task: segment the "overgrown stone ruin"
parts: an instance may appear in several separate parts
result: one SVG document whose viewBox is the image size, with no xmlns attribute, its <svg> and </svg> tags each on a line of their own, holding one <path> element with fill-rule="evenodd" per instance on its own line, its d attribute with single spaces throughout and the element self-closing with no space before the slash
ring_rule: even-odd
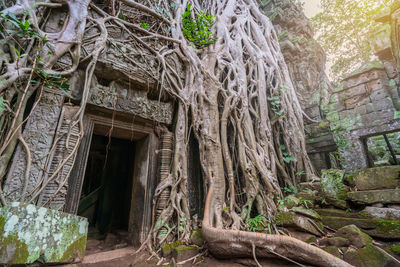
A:
<svg viewBox="0 0 400 267">
<path fill-rule="evenodd" d="M 52 1 L 41 3 L 31 0 L 1 2 L 3 11 L 0 20 L 2 27 L 0 89 L 0 182 L 0 262 L 4 264 L 29 264 L 34 262 L 100 264 L 89 260 L 113 250 L 118 257 L 128 258 L 130 266 L 166 264 L 212 266 L 220 262 L 209 262 L 212 257 L 234 261 L 251 266 L 270 266 L 272 257 L 278 265 L 352 266 L 400 266 L 400 176 L 399 157 L 400 153 L 399 54 L 398 20 L 400 6 L 396 0 L 391 9 L 377 19 L 383 26 L 370 41 L 380 61 L 368 64 L 345 79 L 340 86 L 333 86 L 325 73 L 325 54 L 315 39 L 311 24 L 294 1 L 173 1 Z M 191 19 L 199 23 L 199 17 L 212 22 L 206 39 L 196 39 L 195 30 L 186 28 Z"/>
</svg>

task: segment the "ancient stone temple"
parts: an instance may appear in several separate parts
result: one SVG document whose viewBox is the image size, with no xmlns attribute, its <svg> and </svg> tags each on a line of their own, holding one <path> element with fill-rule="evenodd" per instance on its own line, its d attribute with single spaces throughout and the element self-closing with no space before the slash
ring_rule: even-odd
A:
<svg viewBox="0 0 400 267">
<path fill-rule="evenodd" d="M 79 266 L 276 266 L 400 266 L 400 1 L 396 1 L 376 19 L 382 26 L 369 38 L 377 60 L 350 74 L 338 85 L 332 85 L 326 73 L 326 55 L 316 40 L 312 25 L 296 0 L 195 1 L 99 0 L 62 0 L 42 2 L 32 0 L 0 1 L 0 10 L 13 11 L 0 16 L 0 45 L 0 77 L 14 78 L 8 92 L 0 79 L 0 128 L 9 132 L 0 134 L 0 264 L 71 264 Z M 7 34 L 21 39 L 24 49 L 19 50 Z M 25 101 L 23 111 L 19 110 L 17 101 Z M 19 78 L 20 70 L 29 73 Z"/>
<path fill-rule="evenodd" d="M 149 73 L 158 71 L 153 55 L 147 54 L 136 47 L 124 44 L 126 37 L 120 31 L 114 32 L 110 31 L 114 42 L 107 44 L 106 50 L 98 60 L 92 79 L 89 95 L 83 95 L 84 79 L 84 71 L 78 69 L 69 80 L 70 89 L 67 94 L 59 90 L 44 89 L 40 96 L 40 100 L 27 121 L 23 131 L 23 135 L 32 154 L 32 161 L 28 167 L 26 151 L 22 144 L 18 146 L 12 160 L 4 185 L 4 198 L 10 201 L 21 198 L 39 206 L 88 218 L 89 230 L 96 225 L 102 234 L 117 229 L 128 232 L 130 242 L 138 246 L 145 239 L 151 226 L 154 190 L 160 174 L 159 162 L 170 160 L 171 154 L 159 153 L 164 149 L 171 149 L 172 140 L 163 137 L 169 133 L 167 129 L 172 122 L 175 103 L 158 88 L 158 84 Z M 70 130 L 70 123 L 79 110 L 78 103 L 85 97 L 89 98 L 83 116 L 83 138 L 78 147 L 79 128 L 77 124 Z M 53 32 L 66 20 L 64 10 L 58 10 L 53 13 L 45 27 L 45 31 Z M 78 149 L 77 159 L 64 157 L 75 149 Z M 154 68 L 149 70 L 144 60 L 154 63 Z M 23 179 L 26 168 L 30 168 L 29 179 Z M 70 58 L 66 57 L 59 64 L 71 64 Z M 125 5 L 123 12 L 128 17 L 130 10 Z M 176 69 L 179 73 L 180 66 L 176 64 Z M 29 191 L 29 198 L 23 195 Z M 55 170 L 61 165 L 63 170 Z M 86 48 L 92 49 L 93 43 Z M 168 157 L 161 159 L 160 154 Z M 73 131 L 67 138 L 68 131 Z M 57 139 L 58 145 L 53 147 Z"/>
</svg>

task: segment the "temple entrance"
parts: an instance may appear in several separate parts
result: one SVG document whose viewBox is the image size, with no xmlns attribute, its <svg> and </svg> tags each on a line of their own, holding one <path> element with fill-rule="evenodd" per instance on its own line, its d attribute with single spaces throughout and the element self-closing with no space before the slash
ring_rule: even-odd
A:
<svg viewBox="0 0 400 267">
<path fill-rule="evenodd" d="M 131 243 L 129 239 L 129 224 L 132 194 L 132 187 L 133 183 L 135 144 L 133 141 L 116 138 L 107 138 L 109 137 L 94 134 L 92 137 L 84 179 L 78 209 L 78 215 L 88 218 L 89 222 L 89 228 L 87 248 L 86 254 L 91 254 L 100 251 L 107 251 L 128 246 Z"/>
<path fill-rule="evenodd" d="M 89 226 L 88 243 L 86 253 L 88 255 L 102 251 L 106 251 L 127 246 L 139 247 L 146 238 L 151 227 L 152 205 L 153 196 L 156 185 L 157 156 L 156 152 L 159 145 L 158 139 L 154 132 L 154 127 L 151 122 L 138 118 L 133 118 L 121 113 L 114 114 L 110 111 L 93 107 L 88 107 L 84 120 L 85 134 L 81 142 L 76 160 L 70 176 L 65 211 L 88 218 Z M 90 251 L 90 246 L 96 250 Z"/>
<path fill-rule="evenodd" d="M 116 138 L 110 138 L 103 136 L 93 135 L 80 200 L 77 214 L 88 218 L 90 227 L 97 229 L 100 235 L 105 235 L 113 230 L 128 230 L 129 222 L 130 205 L 131 201 L 134 159 L 134 142 Z"/>
</svg>

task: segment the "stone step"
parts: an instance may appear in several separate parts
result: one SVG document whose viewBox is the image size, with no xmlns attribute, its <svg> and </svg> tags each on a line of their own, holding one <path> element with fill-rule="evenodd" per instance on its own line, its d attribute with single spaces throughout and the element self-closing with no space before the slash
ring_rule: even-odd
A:
<svg viewBox="0 0 400 267">
<path fill-rule="evenodd" d="M 393 189 L 400 186 L 400 166 L 386 166 L 382 167 L 372 168 L 361 170 L 354 172 L 354 182 L 357 190 L 362 191 L 368 190 L 387 189 Z"/>
<path fill-rule="evenodd" d="M 368 217 L 377 219 L 396 220 L 400 221 L 400 210 L 391 208 L 385 208 L 371 207 L 367 207 L 362 211 L 360 212 L 360 216 L 364 217 Z"/>
<path fill-rule="evenodd" d="M 371 218 L 367 219 L 359 218 L 352 218 L 329 216 L 322 216 L 322 220 L 323 224 L 333 229 L 337 230 L 345 226 L 354 224 L 361 229 L 366 233 L 373 237 L 387 239 L 400 239 L 400 221 L 384 220 Z"/>
<path fill-rule="evenodd" d="M 351 192 L 347 193 L 347 195 L 352 202 L 359 204 L 367 205 L 379 203 L 386 204 L 399 204 L 400 202 L 400 189 L 384 189 L 386 190 L 381 190 L 361 191 Z"/>
<path fill-rule="evenodd" d="M 323 216 L 340 217 L 355 218 L 359 218 L 359 216 L 357 212 L 348 212 L 343 210 L 335 209 L 315 209 L 315 210 L 319 215 Z"/>
</svg>

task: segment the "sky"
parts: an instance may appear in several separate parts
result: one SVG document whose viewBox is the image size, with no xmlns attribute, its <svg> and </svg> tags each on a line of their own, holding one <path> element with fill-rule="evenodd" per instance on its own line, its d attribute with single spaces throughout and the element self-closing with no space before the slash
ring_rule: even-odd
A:
<svg viewBox="0 0 400 267">
<path fill-rule="evenodd" d="M 305 9 L 305 14 L 310 18 L 317 14 L 320 10 L 319 5 L 319 0 L 303 0 L 301 1 L 305 2 L 304 11 Z"/>
</svg>

